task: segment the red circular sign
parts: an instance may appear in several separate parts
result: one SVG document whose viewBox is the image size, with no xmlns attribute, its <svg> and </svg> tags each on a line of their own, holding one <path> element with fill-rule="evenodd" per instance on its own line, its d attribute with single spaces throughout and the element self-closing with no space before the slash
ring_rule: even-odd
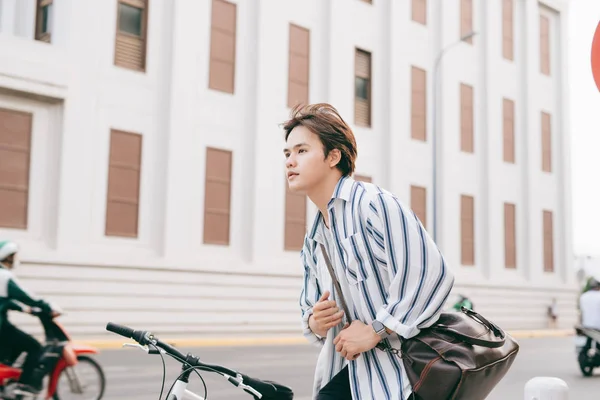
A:
<svg viewBox="0 0 600 400">
<path fill-rule="evenodd" d="M 592 43 L 591 58 L 592 71 L 595 83 L 599 91 L 600 89 L 600 22 L 597 26 Z"/>
</svg>

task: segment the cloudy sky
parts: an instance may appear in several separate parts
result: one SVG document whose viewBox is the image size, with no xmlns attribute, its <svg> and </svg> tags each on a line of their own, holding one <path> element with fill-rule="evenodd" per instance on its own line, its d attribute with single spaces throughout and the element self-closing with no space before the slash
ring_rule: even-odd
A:
<svg viewBox="0 0 600 400">
<path fill-rule="evenodd" d="M 593 81 L 590 62 L 591 42 L 600 18 L 600 0 L 571 0 L 569 41 L 568 51 L 569 53 L 570 109 L 572 148 L 572 197 L 574 248 L 575 255 L 590 255 L 600 257 L 600 94 Z"/>
</svg>

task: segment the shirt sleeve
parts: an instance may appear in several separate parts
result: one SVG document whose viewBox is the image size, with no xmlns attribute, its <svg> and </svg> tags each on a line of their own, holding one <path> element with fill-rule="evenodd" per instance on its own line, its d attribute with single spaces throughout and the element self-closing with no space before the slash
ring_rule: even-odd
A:
<svg viewBox="0 0 600 400">
<path fill-rule="evenodd" d="M 314 272 L 316 266 L 306 242 L 301 253 L 301 258 L 304 269 L 302 290 L 300 297 L 300 305 L 302 317 L 302 324 L 303 334 L 311 344 L 321 347 L 324 342 L 324 338 L 320 338 L 311 330 L 308 322 L 310 317 L 313 313 L 313 307 L 321 296 L 321 291 L 318 284 L 317 278 Z"/>
<path fill-rule="evenodd" d="M 377 311 L 376 319 L 404 338 L 409 338 L 418 334 L 421 329 L 432 325 L 438 318 L 454 284 L 454 276 L 437 246 L 425 230 L 414 213 L 399 202 L 398 198 L 385 191 L 369 202 L 367 211 L 368 219 L 367 223 L 382 243 L 390 281 L 389 293 L 386 304 Z"/>
<path fill-rule="evenodd" d="M 8 282 L 8 298 L 12 300 L 16 300 L 22 303 L 31 307 L 36 307 L 40 308 L 44 312 L 51 312 L 51 306 L 43 300 L 36 298 L 25 290 L 17 279 L 13 276 Z"/>
</svg>

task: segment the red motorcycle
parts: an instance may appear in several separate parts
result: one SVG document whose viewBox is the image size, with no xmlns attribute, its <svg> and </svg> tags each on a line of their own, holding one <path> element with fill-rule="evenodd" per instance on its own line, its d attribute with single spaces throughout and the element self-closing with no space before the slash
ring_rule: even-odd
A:
<svg viewBox="0 0 600 400">
<path fill-rule="evenodd" d="M 45 341 L 40 359 L 35 374 L 41 374 L 44 378 L 46 390 L 34 397 L 19 394 L 17 389 L 19 377 L 21 373 L 19 366 L 14 363 L 18 361 L 19 354 L 15 354 L 5 359 L 0 360 L 0 399 L 27 399 L 31 400 L 42 399 L 62 400 L 73 399 L 100 400 L 104 393 L 106 383 L 104 373 L 100 365 L 90 355 L 99 353 L 97 349 L 89 346 L 73 343 L 63 326 L 55 318 L 62 314 L 56 311 L 51 315 L 34 308 L 31 313 L 39 318 L 45 333 Z"/>
</svg>

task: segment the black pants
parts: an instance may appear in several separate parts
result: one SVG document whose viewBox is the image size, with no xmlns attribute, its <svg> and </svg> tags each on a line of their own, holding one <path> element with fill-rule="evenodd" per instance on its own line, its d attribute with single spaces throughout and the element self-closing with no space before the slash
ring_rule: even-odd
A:
<svg viewBox="0 0 600 400">
<path fill-rule="evenodd" d="M 33 372 L 40 358 L 42 350 L 42 346 L 35 338 L 12 325 L 8 322 L 4 320 L 0 334 L 0 346 L 10 351 L 9 358 L 14 358 L 23 352 L 28 353 L 22 367 L 22 373 L 19 381 L 24 384 L 30 385 L 39 389 L 41 382 L 33 382 Z"/>
<path fill-rule="evenodd" d="M 316 400 L 348 400 L 352 399 L 349 378 L 348 366 L 346 367 L 336 374 L 328 384 L 321 389 L 317 395 Z M 417 400 L 415 395 L 412 393 L 408 400 Z"/>
</svg>

